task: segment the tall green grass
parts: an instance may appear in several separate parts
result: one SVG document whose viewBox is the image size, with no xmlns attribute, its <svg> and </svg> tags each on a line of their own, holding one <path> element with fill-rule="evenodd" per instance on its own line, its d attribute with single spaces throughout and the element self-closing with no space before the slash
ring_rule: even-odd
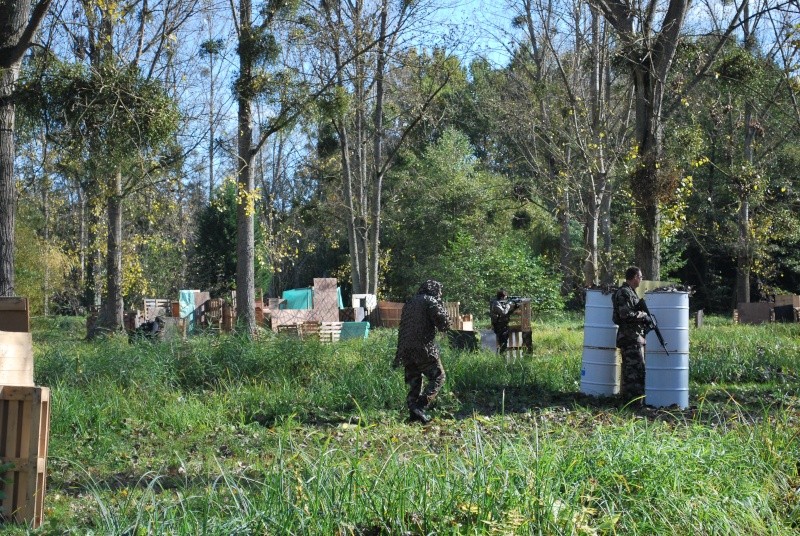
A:
<svg viewBox="0 0 800 536">
<path fill-rule="evenodd" d="M 153 344 L 113 337 L 100 343 L 83 342 L 79 323 L 39 319 L 35 324 L 36 381 L 53 389 L 48 490 L 44 534 L 797 534 L 800 528 L 797 326 L 733 326 L 721 321 L 691 332 L 691 408 L 641 411 L 611 399 L 595 399 L 578 393 L 583 328 L 572 319 L 550 324 L 539 321 L 533 335 L 534 354 L 509 362 L 491 353 L 442 349 L 448 379 L 427 428 L 405 423 L 403 374 L 390 368 L 396 342 L 395 330 L 374 330 L 367 341 L 347 341 L 331 345 L 267 334 L 253 341 L 235 336 L 202 336 Z M 26 528 L 4 525 L 1 533 L 23 533 Z"/>
</svg>

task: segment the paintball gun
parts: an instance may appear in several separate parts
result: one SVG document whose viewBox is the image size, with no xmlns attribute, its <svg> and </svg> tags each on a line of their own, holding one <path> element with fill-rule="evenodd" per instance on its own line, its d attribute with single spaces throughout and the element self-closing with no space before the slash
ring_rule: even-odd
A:
<svg viewBox="0 0 800 536">
<path fill-rule="evenodd" d="M 650 312 L 648 307 L 644 299 L 639 301 L 639 309 L 647 314 L 650 319 L 650 321 L 647 327 L 647 331 L 655 331 L 657 337 L 666 354 L 669 356 L 669 352 L 666 347 L 664 339 L 660 330 L 658 326 L 656 317 Z"/>
</svg>

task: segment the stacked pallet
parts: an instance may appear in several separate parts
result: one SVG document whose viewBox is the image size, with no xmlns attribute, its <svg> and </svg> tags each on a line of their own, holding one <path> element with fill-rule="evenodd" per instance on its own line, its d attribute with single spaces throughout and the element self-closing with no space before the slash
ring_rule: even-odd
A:
<svg viewBox="0 0 800 536">
<path fill-rule="evenodd" d="M 0 298 L 0 380 L 3 384 L 0 388 L 0 520 L 30 524 L 35 529 L 41 525 L 43 516 L 43 505 L 46 486 L 46 461 L 48 445 L 50 414 L 50 392 L 48 388 L 33 386 L 33 355 L 29 321 L 28 302 L 26 298 Z"/>
</svg>

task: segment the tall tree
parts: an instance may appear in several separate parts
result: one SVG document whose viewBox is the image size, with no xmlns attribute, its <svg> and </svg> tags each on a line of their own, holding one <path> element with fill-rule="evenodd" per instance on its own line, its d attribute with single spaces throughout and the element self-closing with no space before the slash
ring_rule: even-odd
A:
<svg viewBox="0 0 800 536">
<path fill-rule="evenodd" d="M 620 39 L 622 56 L 630 73 L 634 92 L 635 121 L 634 136 L 636 144 L 638 167 L 631 177 L 630 187 L 636 201 L 636 214 L 640 225 L 635 237 L 635 260 L 648 278 L 659 279 L 661 270 L 660 249 L 660 203 L 668 193 L 665 188 L 668 183 L 664 173 L 669 167 L 663 159 L 664 122 L 663 103 L 669 75 L 689 6 L 689 0 L 669 0 L 666 10 L 661 16 L 658 0 L 652 0 L 634 5 L 626 0 L 591 0 L 615 29 Z"/>
<path fill-rule="evenodd" d="M 15 128 L 15 112 L 14 95 L 23 56 L 33 41 L 34 35 L 49 8 L 50 0 L 40 0 L 32 7 L 32 0 L 0 0 L 0 296 L 11 296 L 15 295 L 14 282 L 14 234 L 16 211 L 16 196 L 14 170 L 14 161 L 16 153 L 14 136 Z"/>
<path fill-rule="evenodd" d="M 321 37 L 321 44 L 331 64 L 330 72 L 335 73 L 335 90 L 331 94 L 326 112 L 335 129 L 341 160 L 341 177 L 345 224 L 348 234 L 352 288 L 354 293 L 378 294 L 381 251 L 381 225 L 384 182 L 402 145 L 439 94 L 448 84 L 454 68 L 458 69 L 441 50 L 429 57 L 412 52 L 415 46 L 403 41 L 414 20 L 425 16 L 426 3 L 359 0 L 353 2 L 323 2 L 321 7 L 325 30 Z M 408 61 L 418 61 L 421 65 L 430 60 L 427 69 L 416 69 L 420 77 L 419 91 L 413 99 L 406 101 L 393 97 L 399 84 L 395 78 Z"/>
</svg>

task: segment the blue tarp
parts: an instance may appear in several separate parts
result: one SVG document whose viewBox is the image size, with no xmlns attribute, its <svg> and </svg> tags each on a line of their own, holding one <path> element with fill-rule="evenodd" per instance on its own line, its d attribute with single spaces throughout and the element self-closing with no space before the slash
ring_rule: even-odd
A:
<svg viewBox="0 0 800 536">
<path fill-rule="evenodd" d="M 365 321 L 363 322 L 343 322 L 340 336 L 340 340 L 353 339 L 366 339 L 368 336 L 370 323 Z"/>
<path fill-rule="evenodd" d="M 313 288 L 309 288 L 284 290 L 282 294 L 282 298 L 286 302 L 280 305 L 282 309 L 313 309 Z M 338 308 L 343 309 L 343 304 L 341 292 L 341 288 L 337 286 L 338 304 Z"/>
<path fill-rule="evenodd" d="M 281 308 L 286 309 L 312 309 L 312 304 L 313 288 L 306 288 L 304 289 L 298 289 L 284 290 L 282 296 L 286 303 L 281 304 Z"/>
<path fill-rule="evenodd" d="M 185 319 L 186 325 L 186 333 L 193 333 L 194 329 L 194 312 L 196 308 L 195 297 L 196 290 L 179 290 L 179 304 L 180 318 Z"/>
</svg>

